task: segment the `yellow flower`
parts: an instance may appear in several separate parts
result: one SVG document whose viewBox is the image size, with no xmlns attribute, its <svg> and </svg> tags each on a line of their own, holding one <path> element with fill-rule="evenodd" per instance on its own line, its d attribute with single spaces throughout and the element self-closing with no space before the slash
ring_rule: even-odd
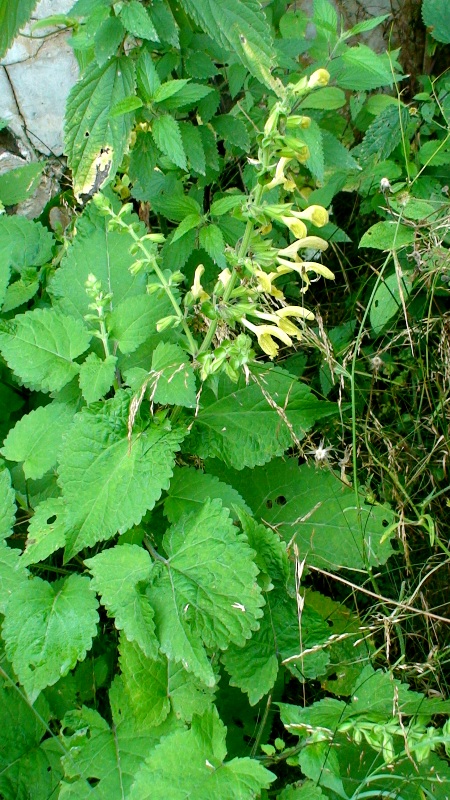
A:
<svg viewBox="0 0 450 800">
<path fill-rule="evenodd" d="M 294 337 L 299 340 L 302 338 L 302 332 L 292 321 L 287 318 L 280 318 L 278 321 L 278 327 L 282 330 L 289 335 Z"/>
<path fill-rule="evenodd" d="M 305 219 L 313 223 L 317 227 L 322 227 L 328 223 L 329 219 L 328 211 L 323 207 L 319 205 L 312 205 L 302 211 L 290 211 L 297 219 Z"/>
<path fill-rule="evenodd" d="M 292 347 L 292 341 L 288 334 L 275 325 L 254 325 L 243 316 L 241 323 L 256 335 L 260 347 L 272 360 L 277 354 L 280 346 L 274 341 L 273 336 L 279 339 L 285 344 Z"/>
<path fill-rule="evenodd" d="M 255 270 L 254 275 L 258 280 L 257 290 L 262 291 L 276 298 L 280 299 L 284 298 L 283 292 L 272 285 L 273 280 L 280 276 L 278 272 L 265 273 L 261 270 Z"/>
<path fill-rule="evenodd" d="M 303 319 L 314 320 L 314 314 L 302 306 L 286 306 L 278 310 L 274 313 L 281 318 L 292 317 L 298 317 Z"/>
<path fill-rule="evenodd" d="M 310 89 L 327 86 L 329 82 L 330 78 L 330 74 L 325 68 L 321 68 L 313 72 L 308 81 L 308 88 Z"/>
<path fill-rule="evenodd" d="M 305 225 L 302 221 L 298 219 L 294 216 L 281 216 L 281 220 L 291 231 L 297 239 L 304 238 L 307 234 L 307 229 Z"/>
<path fill-rule="evenodd" d="M 218 279 L 222 284 L 225 289 L 231 277 L 231 274 L 230 269 L 226 268 L 222 270 L 218 276 Z"/>
<path fill-rule="evenodd" d="M 335 276 L 327 267 L 317 262 L 288 261 L 284 259 L 277 258 L 277 260 L 281 266 L 297 272 L 302 276 L 306 273 L 312 271 L 319 275 L 321 275 L 326 278 L 334 280 Z M 279 267 L 277 270 L 282 274 Z"/>
<path fill-rule="evenodd" d="M 324 251 L 328 248 L 328 242 L 316 236 L 308 236 L 295 241 L 285 248 L 279 250 L 278 255 L 291 258 L 297 255 L 299 249 L 303 249 L 305 248 Z"/>
<path fill-rule="evenodd" d="M 284 188 L 286 188 L 286 183 L 293 183 L 285 177 L 284 170 L 288 163 L 292 160 L 291 158 L 281 157 L 278 162 L 275 171 L 274 177 L 265 187 L 266 190 L 269 190 L 279 185 L 283 184 Z"/>
<path fill-rule="evenodd" d="M 205 270 L 204 266 L 201 264 L 197 266 L 194 275 L 194 281 L 190 291 L 192 295 L 194 300 L 200 300 L 200 302 L 204 302 L 205 300 L 209 299 L 209 296 L 204 290 L 201 283 L 201 278 Z"/>
</svg>

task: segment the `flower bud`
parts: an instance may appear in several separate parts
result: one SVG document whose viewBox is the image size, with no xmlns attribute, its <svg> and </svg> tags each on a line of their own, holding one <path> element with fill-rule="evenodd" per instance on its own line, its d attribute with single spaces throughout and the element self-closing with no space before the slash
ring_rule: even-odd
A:
<svg viewBox="0 0 450 800">
<path fill-rule="evenodd" d="M 307 116 L 295 115 L 291 115 L 286 121 L 286 129 L 296 129 L 298 128 L 303 129 L 309 128 L 311 124 L 311 118 Z"/>
<path fill-rule="evenodd" d="M 167 329 L 177 327 L 180 322 L 179 318 L 175 315 L 169 315 L 159 320 L 156 325 L 156 331 L 161 332 Z"/>
<path fill-rule="evenodd" d="M 324 87 L 328 85 L 330 78 L 330 74 L 325 68 L 321 68 L 313 72 L 308 81 L 308 88 L 310 89 Z"/>
</svg>

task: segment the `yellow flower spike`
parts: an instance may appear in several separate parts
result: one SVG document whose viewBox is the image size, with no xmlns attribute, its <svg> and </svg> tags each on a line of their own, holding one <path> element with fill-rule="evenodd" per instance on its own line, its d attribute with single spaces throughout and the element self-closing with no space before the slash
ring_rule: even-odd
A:
<svg viewBox="0 0 450 800">
<path fill-rule="evenodd" d="M 312 73 L 309 79 L 307 84 L 309 89 L 324 87 L 328 85 L 330 78 L 330 74 L 325 68 L 321 68 Z"/>
<path fill-rule="evenodd" d="M 304 238 L 307 234 L 307 229 L 304 223 L 300 220 L 293 216 L 281 216 L 281 220 L 291 231 L 297 239 Z"/>
<path fill-rule="evenodd" d="M 243 317 L 240 322 L 256 335 L 260 347 L 270 358 L 274 358 L 278 354 L 279 347 L 272 337 L 275 337 L 279 339 L 288 346 L 292 346 L 292 341 L 288 334 L 275 325 L 255 325 Z"/>
<path fill-rule="evenodd" d="M 325 251 L 329 246 L 327 241 L 315 236 L 307 236 L 302 239 L 295 241 L 285 248 L 279 250 L 277 255 L 279 255 L 291 258 L 297 255 L 298 251 L 305 248 Z"/>
<path fill-rule="evenodd" d="M 313 223 L 317 227 L 322 227 L 329 222 L 329 215 L 327 210 L 323 207 L 319 205 L 312 205 L 302 211 L 292 211 L 291 213 L 298 219 L 305 219 Z"/>
<path fill-rule="evenodd" d="M 315 317 L 313 313 L 307 309 L 301 306 L 286 306 L 278 310 L 274 313 L 280 318 L 291 317 L 291 316 L 309 320 L 314 321 Z"/>
<path fill-rule="evenodd" d="M 205 300 L 209 299 L 209 296 L 204 290 L 201 283 L 201 278 L 205 271 L 205 267 L 201 264 L 197 266 L 194 275 L 194 281 L 190 290 L 192 294 L 194 300 L 200 300 L 200 302 L 204 302 Z"/>
</svg>

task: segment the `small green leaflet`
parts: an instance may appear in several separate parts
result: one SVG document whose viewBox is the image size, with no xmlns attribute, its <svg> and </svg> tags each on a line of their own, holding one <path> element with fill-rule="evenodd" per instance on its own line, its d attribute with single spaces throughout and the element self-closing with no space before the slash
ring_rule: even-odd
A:
<svg viewBox="0 0 450 800">
<path fill-rule="evenodd" d="M 75 197 L 80 200 L 82 196 L 91 194 L 107 181 L 112 179 L 123 158 L 131 131 L 132 117 L 128 114 L 117 117 L 110 117 L 110 111 L 117 103 L 133 94 L 135 86 L 134 67 L 132 60 L 123 56 L 119 58 L 111 58 L 100 67 L 94 62 L 87 67 L 81 79 L 71 90 L 66 106 L 65 149 L 69 165 L 72 170 Z"/>
<path fill-rule="evenodd" d="M 80 550 L 112 536 L 118 531 L 124 532 L 139 522 L 146 511 L 152 508 L 164 489 L 168 488 L 173 466 L 174 456 L 185 431 L 151 423 L 147 427 L 135 428 L 129 440 L 128 435 L 128 422 L 130 410 L 130 394 L 122 390 L 101 406 L 94 405 L 77 414 L 65 438 L 60 456 L 59 479 L 64 500 L 67 504 L 68 528 L 66 558 L 70 558 Z"/>
<path fill-rule="evenodd" d="M 13 322 L 5 322 L 0 329 L 0 349 L 8 365 L 27 387 L 44 392 L 59 391 L 79 372 L 79 364 L 74 360 L 88 348 L 92 336 L 81 321 L 63 315 L 55 309 L 42 309 L 38 308 L 15 317 Z"/>
<path fill-rule="evenodd" d="M 120 12 L 120 19 L 127 31 L 137 38 L 148 39 L 154 42 L 158 42 L 159 38 L 147 9 L 137 0 L 131 0 L 129 3 L 123 6 Z"/>
<path fill-rule="evenodd" d="M 165 292 L 161 290 L 150 295 L 144 294 L 138 297 L 129 297 L 115 307 L 113 311 L 107 318 L 107 326 L 110 338 L 116 341 L 120 351 L 125 354 L 133 352 L 144 342 L 156 333 L 156 325 L 159 320 L 173 312 L 173 308 Z"/>
<path fill-rule="evenodd" d="M 233 506 L 241 507 L 245 510 L 249 510 L 244 501 L 237 491 L 214 476 L 192 467 L 175 467 L 173 476 L 164 505 L 164 512 L 171 523 L 177 521 L 183 513 L 190 512 L 198 509 L 204 503 L 206 498 L 213 499 L 220 499 L 223 505 L 229 509 L 232 517 L 236 519 L 236 515 L 233 511 Z"/>
<path fill-rule="evenodd" d="M 65 505 L 61 497 L 45 499 L 36 506 L 34 514 L 29 523 L 26 547 L 21 557 L 21 562 L 27 566 L 43 561 L 50 555 L 65 545 L 65 533 L 67 529 Z"/>
<path fill-rule="evenodd" d="M 189 122 L 180 122 L 179 125 L 184 150 L 187 155 L 190 166 L 192 170 L 202 175 L 205 175 L 206 169 L 206 158 L 200 131 L 199 126 L 195 126 Z"/>
<path fill-rule="evenodd" d="M 200 401 L 200 409 L 186 445 L 203 458 L 217 457 L 236 469 L 260 465 L 285 452 L 296 438 L 301 440 L 317 419 L 335 413 L 335 405 L 317 400 L 307 386 L 279 368 L 255 373 L 256 382 L 245 383 L 244 379 L 236 385 L 224 378 L 220 379 L 217 397 L 210 389 L 204 389 Z M 276 408 L 267 401 L 268 394 L 276 404 Z"/>
<path fill-rule="evenodd" d="M 125 690 L 128 696 L 131 710 L 137 721 L 146 727 L 159 726 L 167 717 L 172 709 L 178 719 L 190 722 L 194 714 L 202 714 L 210 707 L 214 699 L 213 690 L 204 686 L 181 666 L 169 661 L 163 656 L 153 659 L 148 658 L 135 643 L 129 643 L 122 635 L 120 645 L 120 663 Z"/>
<path fill-rule="evenodd" d="M 31 702 L 35 700 L 42 689 L 53 684 L 75 666 L 78 660 L 83 660 L 96 633 L 98 617 L 96 599 L 90 588 L 90 579 L 73 573 L 69 578 L 59 580 L 52 584 L 35 577 L 14 590 L 7 607 L 3 628 L 3 636 L 8 657 Z"/>
<path fill-rule="evenodd" d="M 140 54 L 136 66 L 136 78 L 138 87 L 141 94 L 146 102 L 151 102 L 160 86 L 161 86 L 161 81 L 156 70 L 154 63 L 150 55 L 146 49 L 143 49 Z"/>
<path fill-rule="evenodd" d="M 8 48 L 12 43 L 14 38 L 20 29 L 29 19 L 34 9 L 37 4 L 37 0 L 17 0 L 13 3 L 8 0 L 0 0 L 0 58 L 4 55 Z"/>
<path fill-rule="evenodd" d="M 4 301 L 2 311 L 4 314 L 22 305 L 27 302 L 35 296 L 39 288 L 39 276 L 37 271 L 34 267 L 29 267 L 24 269 L 22 277 L 14 281 L 8 286 L 4 295 Z M 1 287 L 0 289 L 0 297 L 1 295 Z"/>
<path fill-rule="evenodd" d="M 149 581 L 152 569 L 152 562 L 148 553 L 142 548 L 135 545 L 125 544 L 103 551 L 96 556 L 84 561 L 93 576 L 92 587 L 101 595 L 101 602 L 106 608 L 110 616 L 114 617 L 116 629 L 124 631 L 126 638 L 131 642 L 135 642 L 148 658 L 156 658 L 158 653 L 158 643 L 155 636 L 155 628 L 153 620 L 153 611 L 145 594 L 145 584 Z"/>
<path fill-rule="evenodd" d="M 211 800 L 211 798 L 223 798 L 227 800 L 250 800 L 259 796 L 262 789 L 268 787 L 276 777 L 256 761 L 249 758 L 236 758 L 228 762 L 224 762 L 226 755 L 226 729 L 218 716 L 216 709 L 212 709 L 200 717 L 194 717 L 190 730 L 177 731 L 166 737 L 150 754 L 138 773 L 130 794 L 128 800 L 178 800 L 183 797 L 195 797 L 195 800 Z"/>
<path fill-rule="evenodd" d="M 113 56 L 115 55 L 121 43 L 125 36 L 126 32 L 119 18 L 117 17 L 108 16 L 105 20 L 103 20 L 95 31 L 94 40 L 94 49 L 96 62 L 101 68 Z"/>
<path fill-rule="evenodd" d="M 11 535 L 14 522 L 16 509 L 15 500 L 15 493 L 11 486 L 11 477 L 9 471 L 0 463 L 0 542 Z"/>
<path fill-rule="evenodd" d="M 156 118 L 152 126 L 152 134 L 156 144 L 164 155 L 165 155 L 175 164 L 183 170 L 187 170 L 187 163 L 180 130 L 177 121 L 171 116 L 166 114 Z"/>
<path fill-rule="evenodd" d="M 117 357 L 110 355 L 103 360 L 98 357 L 95 353 L 90 353 L 86 359 L 80 367 L 79 382 L 83 397 L 88 405 L 101 399 L 110 389 L 113 383 L 115 376 L 115 368 L 117 361 Z"/>
<path fill-rule="evenodd" d="M 61 444 L 63 435 L 73 418 L 74 412 L 65 404 L 53 402 L 48 405 L 36 409 L 28 414 L 23 416 L 10 431 L 0 452 L 7 460 L 22 462 L 25 478 L 30 479 L 38 479 L 54 466 L 57 460 L 57 454 Z"/>
<path fill-rule="evenodd" d="M 20 216 L 13 216 L 1 215 L 0 220 L 0 264 L 9 265 L 13 270 L 20 272 L 28 266 L 40 266 L 51 260 L 54 241 L 52 234 L 39 223 Z"/>
<path fill-rule="evenodd" d="M 221 115 L 214 117 L 212 124 L 219 137 L 224 140 L 227 145 L 235 146 L 248 153 L 250 146 L 250 139 L 245 125 L 241 119 L 227 115 Z"/>
<path fill-rule="evenodd" d="M 166 568 L 162 567 L 159 577 L 155 578 L 148 592 L 155 611 L 156 628 L 162 651 L 171 660 L 181 664 L 188 672 L 192 672 L 208 686 L 213 687 L 216 679 L 202 646 L 202 641 L 208 647 L 224 649 L 232 642 L 242 646 L 258 627 L 264 601 L 256 579 L 258 570 L 253 560 L 254 553 L 232 523 L 228 510 L 223 508 L 219 500 L 207 501 L 197 512 L 183 516 L 165 534 L 163 544 L 168 557 Z"/>
<path fill-rule="evenodd" d="M 45 167 L 45 162 L 36 162 L 12 169 L 0 176 L 0 201 L 6 206 L 14 205 L 21 202 L 31 196 L 35 191 L 39 183 L 40 178 Z"/>
<path fill-rule="evenodd" d="M 201 247 L 210 255 L 214 262 L 218 265 L 219 269 L 223 269 L 226 265 L 226 261 L 224 253 L 225 245 L 222 232 L 218 226 L 214 224 L 203 227 L 200 231 L 199 242 Z"/>
<path fill-rule="evenodd" d="M 195 379 L 188 355 L 177 345 L 166 342 L 160 342 L 153 353 L 151 371 L 147 380 L 151 398 L 157 403 L 183 406 L 191 408 L 195 408 L 197 400 Z"/>
<path fill-rule="evenodd" d="M 414 227 L 408 227 L 393 221 L 383 221 L 375 224 L 369 228 L 360 240 L 359 247 L 367 247 L 379 250 L 398 250 L 414 243 L 415 235 Z"/>
</svg>

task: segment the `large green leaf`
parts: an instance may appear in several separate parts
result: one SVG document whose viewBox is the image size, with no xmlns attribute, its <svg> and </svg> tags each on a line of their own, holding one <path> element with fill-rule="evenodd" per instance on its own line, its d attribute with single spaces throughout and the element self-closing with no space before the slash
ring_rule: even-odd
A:
<svg viewBox="0 0 450 800">
<path fill-rule="evenodd" d="M 407 300 L 412 289 L 413 273 L 403 273 L 401 279 L 395 272 L 380 282 L 374 296 L 370 309 L 370 321 L 373 332 L 376 336 L 382 331 L 384 327 L 398 312 L 402 306 L 402 299 Z"/>
<path fill-rule="evenodd" d="M 128 431 L 130 394 L 121 390 L 115 397 L 101 405 L 92 405 L 77 415 L 65 438 L 60 457 L 59 479 L 68 514 L 68 532 L 65 555 L 69 558 L 83 548 L 110 537 L 118 531 L 125 531 L 140 521 L 145 512 L 153 507 L 163 489 L 167 489 L 172 472 L 175 453 L 185 433 L 180 429 L 171 431 L 168 425 L 158 425 L 152 422 L 147 427 L 137 424 L 129 440 Z"/>
<path fill-rule="evenodd" d="M 101 595 L 101 601 L 110 615 L 114 617 L 116 628 L 124 631 L 126 638 L 132 642 L 136 642 L 147 657 L 156 659 L 158 652 L 158 644 L 155 634 L 154 615 L 145 593 L 145 584 L 149 580 L 152 569 L 152 564 L 149 554 L 143 549 L 135 545 L 124 544 L 104 551 L 92 558 L 84 561 L 93 576 L 92 587 Z"/>
<path fill-rule="evenodd" d="M 152 134 L 156 144 L 163 154 L 167 156 L 171 161 L 183 170 L 187 170 L 187 162 L 182 139 L 178 123 L 172 116 L 165 114 L 156 118 L 152 126 Z"/>
<path fill-rule="evenodd" d="M 413 245 L 415 237 L 415 232 L 413 227 L 407 227 L 394 221 L 383 221 L 374 224 L 367 230 L 360 240 L 359 247 L 367 247 L 379 250 L 397 250 L 407 246 Z"/>
<path fill-rule="evenodd" d="M 104 359 L 100 359 L 95 353 L 90 353 L 86 359 L 80 367 L 79 382 L 83 397 L 88 405 L 101 399 L 110 390 L 115 378 L 115 369 L 118 357 L 110 355 Z"/>
<path fill-rule="evenodd" d="M 11 535 L 15 517 L 16 506 L 15 505 L 15 496 L 14 491 L 11 486 L 11 477 L 9 471 L 0 464 L 0 542 Z"/>
<path fill-rule="evenodd" d="M 10 431 L 1 450 L 2 455 L 10 461 L 23 462 L 24 475 L 28 479 L 37 479 L 43 476 L 57 461 L 57 455 L 63 435 L 73 418 L 74 412 L 67 404 L 53 402 L 48 405 L 39 408 L 22 417 Z"/>
<path fill-rule="evenodd" d="M 36 577 L 28 581 L 14 591 L 7 606 L 3 628 L 6 651 L 14 669 L 32 702 L 36 699 L 42 689 L 53 684 L 74 667 L 78 660 L 84 659 L 96 633 L 98 617 L 96 599 L 90 588 L 90 579 L 73 573 L 68 577 L 51 584 Z"/>
<path fill-rule="evenodd" d="M 223 508 L 219 500 L 206 502 L 198 512 L 184 516 L 166 532 L 163 542 L 168 559 L 149 589 L 150 602 L 154 606 L 157 633 L 162 651 L 171 660 L 182 664 L 187 671 L 192 672 L 208 686 L 213 686 L 216 680 L 202 645 L 223 650 L 232 642 L 241 646 L 259 626 L 264 600 L 256 580 L 258 569 L 253 561 L 254 553 L 232 523 L 228 510 Z"/>
<path fill-rule="evenodd" d="M 356 506 L 354 490 L 340 481 L 330 469 L 320 469 L 308 465 L 298 466 L 296 459 L 275 459 L 269 464 L 260 468 L 235 472 L 226 469 L 218 462 L 208 464 L 208 469 L 235 487 L 242 495 L 257 516 L 276 528 L 279 535 L 288 543 L 296 543 L 299 548 L 300 558 L 306 558 L 306 563 L 326 568 L 337 568 L 347 566 L 356 569 L 363 569 L 370 565 L 384 563 L 392 553 L 390 541 L 394 533 L 384 539 L 387 529 L 394 521 L 393 513 L 388 507 L 360 502 L 360 509 Z"/>
<path fill-rule="evenodd" d="M 28 580 L 28 572 L 20 557 L 20 550 L 8 547 L 5 541 L 0 541 L 0 613 L 4 614 L 11 597 L 15 595 L 16 591 L 26 585 Z"/>
<path fill-rule="evenodd" d="M 20 560 L 25 565 L 34 564 L 44 560 L 51 554 L 65 545 L 65 534 L 67 529 L 66 518 L 66 507 L 61 497 L 51 497 L 41 502 L 36 506 L 34 514 L 29 523 L 26 547 Z"/>
<path fill-rule="evenodd" d="M 64 750 L 57 740 L 50 738 L 41 741 L 46 732 L 51 712 L 42 694 L 32 706 L 14 684 L 0 678 L 0 700 L 2 731 L 2 746 L 0 750 L 0 794 L 3 800 L 25 800 L 30 797 L 31 786 L 33 800 L 46 800 L 55 795 L 61 776 L 60 758 Z"/>
<path fill-rule="evenodd" d="M 138 646 L 122 637 L 120 647 L 120 662 L 125 689 L 135 718 L 146 727 L 159 725 L 166 719 L 172 709 L 178 719 L 190 722 L 194 714 L 201 714 L 211 706 L 214 698 L 213 690 L 204 686 L 200 681 L 182 667 L 169 661 L 163 656 L 153 659 L 147 657 Z"/>
<path fill-rule="evenodd" d="M 275 456 L 283 454 L 296 440 L 301 440 L 316 420 L 336 412 L 334 404 L 320 401 L 312 394 L 308 387 L 281 369 L 273 369 L 255 373 L 256 382 L 245 383 L 243 379 L 236 385 L 224 378 L 220 381 L 217 397 L 211 390 L 204 390 L 200 399 L 200 408 L 187 444 L 191 450 L 203 458 L 217 457 L 236 469 L 264 464 Z"/>
<path fill-rule="evenodd" d="M 0 219 L 0 264 L 8 265 L 17 272 L 22 272 L 27 266 L 40 266 L 51 259 L 54 240 L 52 234 L 39 223 L 20 216 L 10 216 L 2 215 Z"/>
<path fill-rule="evenodd" d="M 133 60 L 123 56 L 118 58 L 110 58 L 100 67 L 93 61 L 85 70 L 82 77 L 70 92 L 66 107 L 65 142 L 65 150 L 73 177 L 74 192 L 77 198 L 94 193 L 100 186 L 113 178 L 121 162 L 126 149 L 131 131 L 133 119 L 132 115 L 111 116 L 110 111 L 118 102 L 134 94 L 135 82 Z"/>
<path fill-rule="evenodd" d="M 77 222 L 77 234 L 55 275 L 49 288 L 56 304 L 64 313 L 83 319 L 85 315 L 92 312 L 88 307 L 91 300 L 87 295 L 85 285 L 89 274 L 93 273 L 102 285 L 103 291 L 112 293 L 113 297 L 111 304 L 113 309 L 126 299 L 145 293 L 146 276 L 144 272 L 134 276 L 128 270 L 136 258 L 128 253 L 134 239 L 127 233 L 120 233 L 108 230 L 108 220 L 101 216 L 94 205 L 90 204 Z M 129 222 L 139 222 L 134 215 L 129 218 Z"/>
<path fill-rule="evenodd" d="M 424 23 L 429 29 L 433 38 L 442 43 L 446 44 L 450 43 L 450 20 L 448 10 L 448 6 L 445 0 L 423 0 L 422 9 L 422 15 Z"/>
<path fill-rule="evenodd" d="M 197 510 L 208 499 L 220 499 L 225 507 L 229 508 L 232 516 L 236 516 L 233 512 L 233 505 L 249 510 L 244 501 L 237 491 L 214 476 L 192 467 L 176 467 L 170 485 L 167 497 L 164 503 L 164 512 L 171 523 L 175 522 L 182 514 Z"/>
<path fill-rule="evenodd" d="M 267 85 L 272 86 L 270 71 L 275 61 L 271 32 L 265 16 L 258 0 L 234 0 L 230 3 L 225 0 L 183 0 L 183 5 L 186 11 L 209 36 L 223 47 L 234 50 L 242 62 L 256 78 Z"/>
<path fill-rule="evenodd" d="M 65 316 L 55 309 L 45 309 L 38 308 L 15 317 L 13 321 L 4 323 L 0 332 L 0 349 L 8 365 L 27 387 L 44 392 L 59 391 L 79 372 L 79 364 L 74 360 L 89 347 L 91 335 L 82 321 Z"/>
<path fill-rule="evenodd" d="M 224 762 L 226 755 L 226 728 L 218 717 L 217 710 L 207 711 L 202 717 L 194 717 L 191 729 L 187 731 L 177 731 L 164 739 L 148 757 L 138 773 L 128 800 L 179 800 L 191 797 L 197 800 L 210 800 L 215 797 L 224 800 L 250 800 L 259 796 L 262 789 L 268 787 L 276 777 L 256 761 L 249 758 L 236 758 L 229 762 Z"/>
<path fill-rule="evenodd" d="M 173 308 L 165 292 L 158 292 L 150 295 L 144 294 L 138 297 L 129 297 L 116 306 L 112 313 L 108 316 L 107 325 L 110 337 L 116 341 L 120 351 L 125 354 L 133 352 L 144 342 L 156 333 L 156 325 L 158 321 L 173 312 Z"/>
<path fill-rule="evenodd" d="M 15 0 L 15 3 L 10 0 L 0 0 L 0 58 L 4 55 L 14 38 L 21 28 L 29 19 L 34 9 L 37 4 L 37 0 Z"/>
<path fill-rule="evenodd" d="M 331 75 L 340 88 L 361 91 L 369 91 L 385 86 L 392 86 L 395 78 L 400 76 L 394 72 L 398 65 L 392 55 L 387 53 L 377 54 L 368 46 L 360 43 L 358 46 L 345 49 L 343 55 L 331 61 L 328 66 Z"/>
</svg>

